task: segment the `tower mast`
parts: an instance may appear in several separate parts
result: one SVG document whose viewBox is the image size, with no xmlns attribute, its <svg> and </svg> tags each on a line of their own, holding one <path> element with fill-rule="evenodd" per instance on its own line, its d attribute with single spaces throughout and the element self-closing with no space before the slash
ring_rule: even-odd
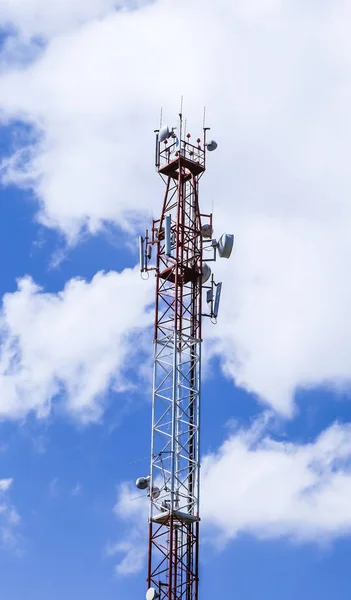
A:
<svg viewBox="0 0 351 600">
<path fill-rule="evenodd" d="M 230 257 L 234 236 L 223 235 L 219 243 L 212 238 L 212 215 L 201 214 L 199 204 L 199 181 L 205 171 L 207 150 L 214 150 L 217 146 L 216 141 L 206 142 L 207 128 L 203 129 L 203 138 L 192 143 L 190 134 L 183 135 L 182 114 L 179 114 L 178 136 L 166 126 L 156 132 L 156 167 L 165 184 L 165 194 L 160 218 L 152 222 L 151 232 L 140 238 L 140 266 L 142 272 L 154 270 L 156 278 L 156 306 L 155 313 L 151 456 L 150 475 L 137 479 L 137 487 L 147 490 L 150 503 L 147 589 L 146 600 L 198 600 L 199 570 L 199 529 L 200 519 L 199 500 L 200 478 L 200 409 L 202 316 L 217 318 L 221 284 L 215 283 L 207 262 L 215 260 L 217 252 L 222 256 Z M 206 289 L 207 313 L 202 312 L 203 289 Z M 210 257 L 204 264 L 203 249 L 210 250 Z M 152 265 L 152 252 L 156 259 Z"/>
</svg>

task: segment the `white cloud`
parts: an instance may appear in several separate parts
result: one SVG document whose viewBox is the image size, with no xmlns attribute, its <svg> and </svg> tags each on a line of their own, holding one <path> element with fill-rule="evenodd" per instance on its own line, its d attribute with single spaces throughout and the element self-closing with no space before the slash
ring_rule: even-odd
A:
<svg viewBox="0 0 351 600">
<path fill-rule="evenodd" d="M 148 285 L 141 281 L 136 269 L 121 272 L 97 273 L 90 283 L 76 278 L 68 282 L 63 291 L 56 294 L 44 293 L 29 277 L 20 280 L 18 291 L 4 296 L 3 307 L 0 317 L 1 336 L 0 361 L 0 417 L 19 419 L 33 411 L 38 417 L 47 416 L 51 410 L 54 399 L 59 397 L 61 404 L 68 413 L 83 421 L 97 420 L 102 412 L 106 393 L 109 389 L 122 390 L 128 383 L 125 376 L 129 361 L 138 351 L 135 344 L 141 329 L 150 322 L 146 307 L 148 300 Z"/>
<path fill-rule="evenodd" d="M 242 532 L 249 533 L 260 538 L 270 538 L 287 537 L 293 540 L 319 542 L 351 534 L 351 508 L 348 500 L 351 492 L 351 425 L 335 424 L 320 434 L 316 440 L 307 444 L 298 444 L 274 440 L 255 424 L 251 429 L 238 431 L 223 444 L 219 451 L 208 456 L 203 460 L 202 479 L 202 517 L 207 526 L 216 528 L 222 541 L 228 541 Z"/>
<path fill-rule="evenodd" d="M 140 535 L 139 530 L 132 528 L 127 535 L 121 542 L 117 542 L 108 546 L 106 550 L 107 555 L 110 556 L 122 555 L 122 558 L 118 560 L 115 569 L 116 574 L 122 576 L 129 576 L 140 572 L 144 566 L 146 554 L 145 545 L 145 539 Z"/>
<path fill-rule="evenodd" d="M 38 36 L 50 37 L 61 32 L 83 24 L 91 19 L 101 18 L 107 13 L 115 8 L 117 4 L 116 0 L 63 0 L 49 3 L 45 0 L 2 0 L 0 7 L 0 24 L 4 27 L 12 27 L 22 35 L 26 37 Z"/>
<path fill-rule="evenodd" d="M 118 486 L 117 501 L 114 509 L 114 513 L 121 523 L 123 522 L 129 525 L 127 532 L 123 533 L 117 541 L 108 545 L 106 551 L 108 556 L 122 556 L 118 560 L 115 568 L 116 574 L 124 576 L 131 575 L 140 572 L 144 565 L 146 557 L 147 549 L 146 539 L 147 527 L 148 503 L 145 496 L 138 495 L 138 491 L 132 483 L 124 482 Z"/>
<path fill-rule="evenodd" d="M 341 0 L 329 4 L 267 0 L 221 0 L 215 3 L 202 0 L 160 0 L 136 12 L 110 12 L 103 2 L 94 4 L 94 12 L 76 2 L 71 10 L 80 15 L 65 34 L 55 37 L 30 67 L 8 67 L 0 78 L 0 109 L 4 119 L 21 119 L 33 126 L 39 137 L 24 150 L 21 145 L 2 166 L 2 180 L 33 189 L 39 201 L 39 221 L 62 231 L 73 242 L 83 227 L 94 233 L 109 219 L 127 228 L 147 212 L 159 213 L 163 190 L 153 171 L 153 130 L 161 104 L 167 108 L 167 119 L 177 116 L 180 95 L 185 93 L 185 108 L 193 133 L 201 123 L 201 107 L 206 102 L 213 134 L 219 138 L 219 150 L 209 158 L 209 172 L 202 184 L 202 207 L 208 211 L 213 203 L 218 232 L 225 227 L 236 232 L 238 249 L 230 263 L 217 266 L 225 281 L 220 319 L 212 348 L 224 357 L 225 372 L 287 417 L 292 414 L 295 388 L 326 383 L 342 389 L 349 384 L 351 289 L 347 279 L 351 218 L 350 202 L 351 178 L 347 156 L 350 137 L 349 102 L 351 49 L 348 28 L 351 8 Z M 174 48 L 171 30 L 181 31 L 185 42 Z M 170 45 L 172 61 L 160 42 Z M 55 1 L 52 15 L 61 2 Z"/>
<path fill-rule="evenodd" d="M 13 482 L 14 481 L 10 478 L 6 479 L 1 479 L 0 482 L 0 492 L 2 493 L 8 491 Z"/>
<path fill-rule="evenodd" d="M 241 533 L 249 534 L 259 539 L 275 539 L 284 537 L 293 542 L 324 544 L 334 539 L 351 535 L 351 509 L 349 500 L 351 492 L 351 424 L 334 424 L 322 432 L 314 441 L 304 444 L 276 440 L 267 433 L 270 417 L 264 416 L 247 429 L 239 429 L 226 440 L 219 449 L 203 458 L 201 473 L 201 527 L 207 542 L 222 546 L 234 539 Z M 123 555 L 116 568 L 118 574 L 129 575 L 144 569 L 147 549 L 147 532 L 148 502 L 146 497 L 139 497 L 134 483 L 123 483 L 118 489 L 118 497 L 114 512 L 119 519 L 120 529 L 125 524 L 126 530 L 115 543 L 108 545 L 107 552 L 110 556 Z"/>
<path fill-rule="evenodd" d="M 219 264 L 224 284 L 220 319 L 216 328 L 208 331 L 214 343 L 211 349 L 222 357 L 225 372 L 236 379 L 238 384 L 258 394 L 284 415 L 291 416 L 293 395 L 297 386 L 308 388 L 316 384 L 323 384 L 340 391 L 348 390 L 350 380 L 349 360 L 351 328 L 350 310 L 351 290 L 345 277 L 348 256 L 351 250 L 348 233 L 349 221 L 321 226 L 311 222 L 280 222 L 262 217 L 259 222 L 242 221 L 238 231 L 237 246 L 234 258 L 235 266 Z"/>
<path fill-rule="evenodd" d="M 20 553 L 20 539 L 16 528 L 20 522 L 20 516 L 11 502 L 9 495 L 13 482 L 13 478 L 8 478 L 6 479 L 0 479 L 0 547 L 5 550 L 9 550 L 16 553 Z"/>
</svg>

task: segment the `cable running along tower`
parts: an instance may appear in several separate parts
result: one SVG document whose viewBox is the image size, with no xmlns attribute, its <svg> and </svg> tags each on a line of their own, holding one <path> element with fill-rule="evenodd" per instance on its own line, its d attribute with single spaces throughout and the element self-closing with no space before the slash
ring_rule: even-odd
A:
<svg viewBox="0 0 351 600">
<path fill-rule="evenodd" d="M 137 488 L 147 490 L 150 504 L 147 588 L 146 600 L 198 600 L 199 570 L 199 536 L 200 440 L 200 404 L 202 317 L 217 318 L 222 284 L 215 281 L 208 263 L 216 260 L 217 255 L 229 258 L 233 245 L 233 235 L 223 234 L 218 241 L 213 238 L 212 214 L 202 214 L 199 205 L 199 181 L 206 169 L 207 152 L 218 148 L 215 140 L 205 141 L 208 130 L 204 125 L 202 138 L 192 142 L 190 134 L 183 132 L 182 113 L 178 125 L 170 130 L 167 125 L 156 131 L 155 165 L 165 184 L 165 194 L 160 219 L 153 220 L 150 232 L 140 239 L 140 267 L 142 274 L 154 270 L 156 279 L 156 307 L 155 312 L 151 457 L 150 474 L 136 481 Z"/>
</svg>

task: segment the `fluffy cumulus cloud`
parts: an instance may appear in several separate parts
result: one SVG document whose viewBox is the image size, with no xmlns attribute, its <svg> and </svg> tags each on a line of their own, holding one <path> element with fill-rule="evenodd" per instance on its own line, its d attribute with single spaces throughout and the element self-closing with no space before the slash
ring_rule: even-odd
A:
<svg viewBox="0 0 351 600">
<path fill-rule="evenodd" d="M 260 538 L 275 538 L 284 536 L 297 541 L 323 541 L 349 534 L 351 530 L 351 510 L 348 500 L 351 490 L 351 425 L 334 424 L 326 430 L 313 442 L 302 445 L 274 440 L 256 423 L 251 429 L 239 431 L 226 441 L 217 452 L 206 457 L 203 464 L 202 513 L 204 522 L 216 527 L 222 542 L 234 538 L 241 532 L 249 533 Z"/>
<path fill-rule="evenodd" d="M 53 2 L 49 5 L 45 0 L 2 0 L 0 8 L 0 27 L 8 28 L 27 38 L 38 36 L 47 39 L 73 28 L 78 27 L 93 19 L 100 19 L 113 10 L 123 10 L 141 7 L 144 0 L 124 0 L 120 1 L 114 0 L 64 0 Z"/>
<path fill-rule="evenodd" d="M 325 544 L 333 539 L 351 534 L 351 509 L 349 499 L 351 492 L 351 425 L 334 423 L 310 443 L 302 444 L 276 440 L 267 432 L 270 419 L 268 414 L 246 429 L 239 429 L 230 436 L 217 451 L 204 457 L 202 468 L 201 506 L 202 526 L 207 542 L 222 546 L 234 539 L 241 533 L 249 534 L 259 539 L 274 539 L 283 537 L 293 542 Z M 148 500 L 144 497 L 139 497 L 134 484 L 125 483 L 119 486 L 115 513 L 120 523 L 121 538 L 108 546 L 108 554 L 118 557 L 117 572 L 122 575 L 128 575 L 143 569 L 146 556 Z M 123 534 L 123 521 L 127 531 Z"/>
<path fill-rule="evenodd" d="M 24 18 L 15 10 L 16 2 L 4 3 L 2 19 L 20 30 L 35 20 L 35 33 L 49 40 L 29 65 L 23 66 L 19 59 L 4 60 L 0 80 L 0 112 L 3 122 L 22 121 L 32 129 L 25 146 L 14 139 L 13 152 L 2 161 L 2 182 L 33 189 L 38 202 L 38 218 L 43 224 L 60 229 L 73 243 L 83 228 L 95 233 L 108 219 L 126 227 L 135 226 L 143 213 L 158 212 L 163 191 L 153 172 L 153 129 L 157 122 L 161 103 L 171 124 L 179 109 L 179 97 L 184 94 L 189 129 L 196 135 L 201 126 L 203 104 L 208 105 L 207 117 L 220 146 L 209 162 L 209 170 L 203 182 L 202 207 L 207 211 L 214 205 L 217 233 L 225 227 L 236 232 L 236 254 L 230 263 L 218 265 L 218 273 L 225 281 L 220 319 L 212 349 L 222 357 L 225 373 L 285 416 L 292 415 L 294 393 L 298 387 L 326 383 L 342 390 L 349 382 L 351 288 L 348 283 L 351 215 L 350 203 L 351 181 L 348 156 L 350 134 L 349 103 L 351 48 L 348 27 L 351 9 L 345 0 L 316 3 L 287 0 L 189 0 L 145 2 L 137 11 L 117 10 L 108 0 L 63 3 L 59 0 L 50 2 L 50 12 L 41 10 L 45 23 L 35 18 L 40 0 L 28 0 Z M 49 37 L 61 13 L 65 14 L 59 34 Z M 183 43 L 176 43 L 174 32 L 182 32 Z"/>
<path fill-rule="evenodd" d="M 146 309 L 148 301 L 148 286 L 138 284 L 140 280 L 136 271 L 126 270 L 121 273 L 97 273 L 90 283 L 79 279 L 70 280 L 61 292 L 55 294 L 45 293 L 29 277 L 19 281 L 17 292 L 4 295 L 0 319 L 1 344 L 0 349 L 0 418 L 22 418 L 32 411 L 39 417 L 47 416 L 51 411 L 53 400 L 59 397 L 62 407 L 75 417 L 83 421 L 92 421 L 100 417 L 106 392 L 110 389 L 117 391 L 125 389 L 129 384 L 127 378 L 128 365 L 126 359 L 136 354 L 136 343 L 142 327 L 148 326 L 150 317 Z"/>
</svg>

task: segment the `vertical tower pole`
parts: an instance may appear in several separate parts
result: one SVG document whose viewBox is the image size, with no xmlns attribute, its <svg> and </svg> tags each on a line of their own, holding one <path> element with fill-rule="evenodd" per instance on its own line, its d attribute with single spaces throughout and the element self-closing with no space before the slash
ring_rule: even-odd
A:
<svg viewBox="0 0 351 600">
<path fill-rule="evenodd" d="M 156 308 L 154 332 L 154 374 L 151 465 L 150 484 L 150 525 L 148 587 L 157 590 L 162 600 L 198 600 L 199 494 L 199 434 L 200 418 L 201 324 L 202 232 L 202 227 L 198 196 L 199 179 L 205 170 L 205 145 L 193 145 L 188 138 L 166 140 L 158 150 L 160 164 L 158 170 L 167 185 L 160 219 L 152 223 L 152 242 L 156 247 Z"/>
<path fill-rule="evenodd" d="M 137 481 L 139 489 L 147 489 L 150 502 L 147 591 L 147 600 L 198 600 L 199 570 L 199 530 L 200 518 L 199 501 L 200 479 L 200 421 L 202 316 L 215 317 L 214 310 L 214 293 L 217 286 L 212 278 L 209 285 L 205 285 L 211 272 L 203 257 L 204 249 L 212 252 L 212 257 L 205 260 L 216 260 L 216 251 L 229 258 L 233 236 L 227 236 L 220 246 L 212 237 L 212 215 L 201 214 L 199 204 L 199 181 L 206 169 L 206 151 L 217 148 L 216 142 L 206 143 L 206 127 L 202 141 L 190 142 L 190 133 L 183 137 L 182 118 L 180 114 L 179 138 L 165 126 L 156 132 L 156 144 L 155 161 L 157 169 L 165 184 L 165 194 L 160 218 L 152 222 L 151 235 L 140 239 L 141 271 L 155 270 L 156 277 L 151 456 L 150 475 Z M 202 295 L 207 287 L 207 304 L 210 309 L 209 315 L 202 312 Z M 148 266 L 153 248 L 155 253 L 155 267 Z"/>
</svg>

